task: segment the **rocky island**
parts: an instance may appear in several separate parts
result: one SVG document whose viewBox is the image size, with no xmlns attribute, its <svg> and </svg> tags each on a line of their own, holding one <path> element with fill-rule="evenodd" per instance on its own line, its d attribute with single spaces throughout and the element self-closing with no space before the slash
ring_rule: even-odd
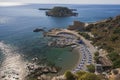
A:
<svg viewBox="0 0 120 80">
<path fill-rule="evenodd" d="M 75 11 L 75 9 L 70 9 L 66 7 L 54 7 L 54 8 L 47 11 L 46 12 L 47 17 L 48 16 L 59 17 L 63 17 L 76 16 L 79 14 L 72 11 Z"/>
</svg>

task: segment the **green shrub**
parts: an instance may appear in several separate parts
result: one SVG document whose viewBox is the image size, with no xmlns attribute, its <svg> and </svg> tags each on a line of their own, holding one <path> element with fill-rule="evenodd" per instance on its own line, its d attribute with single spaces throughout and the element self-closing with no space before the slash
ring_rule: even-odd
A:
<svg viewBox="0 0 120 80">
<path fill-rule="evenodd" d="M 95 66 L 92 64 L 88 65 L 87 64 L 88 71 L 94 73 L 95 71 Z"/>
<path fill-rule="evenodd" d="M 99 56 L 99 52 L 95 52 L 94 54 L 95 56 Z"/>
<path fill-rule="evenodd" d="M 99 56 L 94 56 L 94 59 L 96 63 L 99 63 Z"/>
<path fill-rule="evenodd" d="M 74 73 L 73 75 L 70 71 L 66 71 L 64 75 L 65 75 L 66 79 L 67 80 L 75 80 L 75 78 Z"/>
<path fill-rule="evenodd" d="M 110 59 L 113 63 L 113 68 L 119 68 L 120 66 L 120 55 L 119 54 L 115 52 L 112 52 L 108 54 L 108 55 Z"/>
<path fill-rule="evenodd" d="M 120 34 L 120 28 L 115 28 L 113 31 L 114 34 Z"/>
<path fill-rule="evenodd" d="M 98 76 L 92 73 L 87 73 L 78 78 L 78 80 L 100 80 Z"/>
<path fill-rule="evenodd" d="M 83 36 L 85 38 L 89 40 L 92 38 L 86 33 L 80 32 L 78 33 Z"/>
<path fill-rule="evenodd" d="M 118 40 L 118 36 L 116 35 L 112 35 L 110 39 L 110 40 L 114 42 L 114 41 Z"/>
</svg>

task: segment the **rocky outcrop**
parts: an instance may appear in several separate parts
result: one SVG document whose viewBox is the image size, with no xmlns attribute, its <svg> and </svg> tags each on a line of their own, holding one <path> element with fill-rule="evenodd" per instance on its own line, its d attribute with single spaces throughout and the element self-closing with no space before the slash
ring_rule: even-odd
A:
<svg viewBox="0 0 120 80">
<path fill-rule="evenodd" d="M 37 32 L 44 31 L 44 29 L 41 29 L 37 28 L 33 30 L 33 32 Z"/>
<path fill-rule="evenodd" d="M 39 76 L 38 75 L 37 80 L 65 80 L 67 79 L 63 76 L 65 75 L 62 75 L 54 77 L 48 76 L 44 74 Z"/>
<path fill-rule="evenodd" d="M 59 17 L 63 17 L 76 16 L 79 14 L 72 11 L 74 10 L 69 9 L 66 7 L 54 7 L 54 8 L 48 11 L 46 11 L 46 15 L 48 16 Z"/>
<path fill-rule="evenodd" d="M 85 24 L 85 23 L 78 21 L 74 21 L 73 25 L 69 25 L 67 29 L 72 30 L 80 30 L 80 31 L 84 30 Z"/>
<path fill-rule="evenodd" d="M 59 69 L 57 67 L 43 66 L 37 66 L 33 64 L 28 64 L 27 69 L 28 67 L 29 72 L 28 77 L 27 75 L 28 79 L 29 80 L 29 78 L 34 78 L 38 80 L 51 80 L 52 78 L 52 77 L 45 75 L 49 73 L 55 74 L 58 73 Z"/>
<path fill-rule="evenodd" d="M 65 76 L 63 75 L 59 76 L 57 76 L 52 78 L 51 80 L 66 80 Z"/>
</svg>

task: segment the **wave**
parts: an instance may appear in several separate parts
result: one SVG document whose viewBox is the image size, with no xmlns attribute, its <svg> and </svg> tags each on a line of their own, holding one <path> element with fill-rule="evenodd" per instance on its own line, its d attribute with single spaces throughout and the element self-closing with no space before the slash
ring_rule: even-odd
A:
<svg viewBox="0 0 120 80">
<path fill-rule="evenodd" d="M 17 51 L 15 51 L 13 47 L 8 44 L 3 43 L 5 42 L 0 42 L 0 49 L 4 56 L 4 59 L 1 65 L 0 72 L 0 80 L 24 80 L 24 79 L 27 74 L 27 70 L 26 66 L 27 62 L 25 62 L 19 52 L 18 54 Z"/>
</svg>

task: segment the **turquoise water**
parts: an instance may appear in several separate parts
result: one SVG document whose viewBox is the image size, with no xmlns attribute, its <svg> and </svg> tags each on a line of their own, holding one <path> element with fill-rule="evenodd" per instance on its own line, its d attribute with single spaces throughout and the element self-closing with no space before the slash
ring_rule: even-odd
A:
<svg viewBox="0 0 120 80">
<path fill-rule="evenodd" d="M 35 4 L 31 4 L 27 5 L 10 7 L 0 7 L 0 43 L 2 40 L 4 44 L 10 44 L 10 45 L 13 49 L 15 46 L 15 51 L 19 52 L 17 53 L 23 55 L 26 60 L 30 60 L 35 57 L 37 57 L 41 60 L 43 59 L 41 58 L 46 58 L 45 61 L 46 64 L 48 62 L 56 65 L 62 67 L 63 70 L 68 69 L 72 69 L 73 65 L 77 63 L 78 55 L 79 54 L 75 54 L 69 51 L 71 49 L 67 48 L 63 49 L 59 48 L 52 48 L 47 46 L 47 42 L 50 40 L 48 38 L 44 38 L 42 35 L 42 33 L 33 33 L 33 29 L 37 28 L 41 28 L 45 27 L 47 30 L 53 28 L 66 28 L 67 26 L 72 24 L 74 20 L 76 20 L 86 22 L 93 22 L 105 19 L 109 17 L 113 17 L 120 14 L 120 5 L 50 5 Z M 79 16 L 75 17 L 65 17 L 61 18 L 53 17 L 49 17 L 45 15 L 45 11 L 39 11 L 38 8 L 51 8 L 54 6 L 66 6 L 70 8 L 75 8 L 79 14 Z M 0 60 L 3 60 L 3 52 L 0 52 Z M 59 60 L 60 57 L 63 60 Z M 2 61 L 1 62 L 2 64 Z"/>
</svg>

